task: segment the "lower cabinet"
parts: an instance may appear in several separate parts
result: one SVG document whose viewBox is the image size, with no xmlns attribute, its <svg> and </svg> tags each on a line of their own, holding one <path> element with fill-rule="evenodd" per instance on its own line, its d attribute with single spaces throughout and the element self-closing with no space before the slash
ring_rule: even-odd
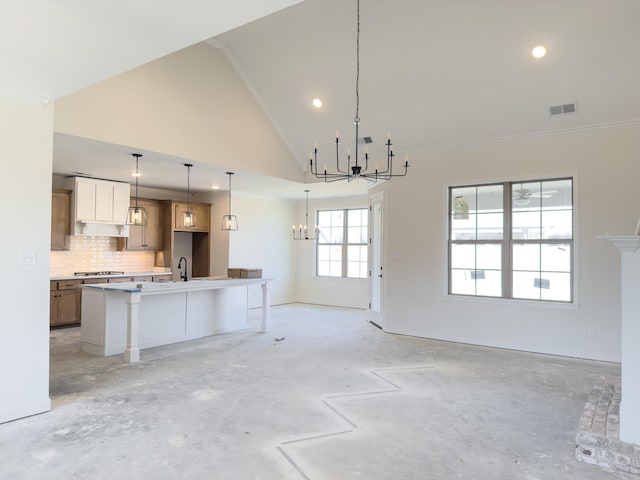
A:
<svg viewBox="0 0 640 480">
<path fill-rule="evenodd" d="M 52 281 L 50 293 L 50 325 L 53 326 L 76 324 L 80 323 L 81 313 L 81 280 L 70 280 L 68 281 Z"/>
<path fill-rule="evenodd" d="M 50 327 L 67 325 L 80 324 L 81 320 L 82 284 L 118 283 L 123 282 L 165 281 L 171 279 L 171 274 L 160 275 L 143 275 L 104 278 L 69 279 L 71 280 L 50 280 Z"/>
</svg>

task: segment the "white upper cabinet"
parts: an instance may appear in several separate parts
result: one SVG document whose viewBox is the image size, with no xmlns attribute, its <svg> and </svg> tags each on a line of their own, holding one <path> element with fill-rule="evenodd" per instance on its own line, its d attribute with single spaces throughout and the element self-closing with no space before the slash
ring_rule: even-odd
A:
<svg viewBox="0 0 640 480">
<path fill-rule="evenodd" d="M 70 177 L 65 180 L 65 187 L 73 191 L 72 200 L 74 215 L 74 234 L 82 235 L 126 236 L 127 232 L 126 221 L 130 198 L 130 184 L 80 177 Z"/>
</svg>

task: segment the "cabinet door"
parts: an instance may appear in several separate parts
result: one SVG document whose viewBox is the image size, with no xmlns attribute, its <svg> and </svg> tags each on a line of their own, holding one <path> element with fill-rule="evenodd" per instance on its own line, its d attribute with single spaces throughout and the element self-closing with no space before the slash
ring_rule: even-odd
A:
<svg viewBox="0 0 640 480">
<path fill-rule="evenodd" d="M 159 201 L 138 199 L 138 205 L 145 209 L 147 218 L 147 226 L 138 226 L 130 225 L 128 238 L 126 239 L 126 250 L 150 250 L 155 251 L 162 250 L 163 246 L 163 235 L 164 219 L 162 206 Z M 124 246 L 119 246 L 120 250 L 124 248 Z M 130 203 L 135 202 L 135 197 Z"/>
<path fill-rule="evenodd" d="M 110 184 L 100 182 L 96 184 L 95 203 L 95 220 L 99 222 L 112 222 L 114 210 L 113 199 L 114 187 Z"/>
<path fill-rule="evenodd" d="M 130 203 L 130 188 L 129 184 L 123 184 L 117 183 L 112 185 L 112 203 L 113 207 L 112 212 L 112 221 L 121 224 L 125 224 L 127 218 L 128 210 Z"/>
<path fill-rule="evenodd" d="M 96 200 L 96 184 L 91 181 L 87 181 L 83 179 L 78 179 L 76 184 L 75 199 L 76 220 L 81 221 L 96 221 L 96 216 L 95 204 Z"/>
<path fill-rule="evenodd" d="M 66 191 L 53 191 L 52 195 L 51 218 L 51 250 L 68 250 L 70 246 L 69 228 L 70 224 L 70 192 Z"/>
<path fill-rule="evenodd" d="M 196 224 L 196 228 L 188 228 L 183 224 L 182 213 L 187 210 L 187 203 L 176 203 L 174 206 L 174 211 L 175 221 L 174 230 L 181 231 L 209 232 L 209 223 L 210 209 L 208 205 L 198 204 L 190 204 L 190 208 L 195 217 Z"/>
<path fill-rule="evenodd" d="M 146 249 L 155 251 L 162 250 L 163 246 L 163 238 L 164 222 L 163 209 L 160 202 L 150 201 L 146 201 L 145 206 L 147 214 L 147 225 L 145 228 L 144 243 Z"/>
<path fill-rule="evenodd" d="M 207 205 L 193 205 L 192 209 L 197 219 L 197 226 L 196 231 L 204 232 L 208 232 L 210 228 L 210 207 Z"/>
<path fill-rule="evenodd" d="M 59 325 L 80 323 L 81 301 L 81 289 L 74 289 L 72 290 L 57 291 L 55 302 L 52 298 L 52 310 L 55 309 L 55 313 L 52 317 L 51 325 Z M 50 294 L 53 295 L 54 291 Z"/>
</svg>

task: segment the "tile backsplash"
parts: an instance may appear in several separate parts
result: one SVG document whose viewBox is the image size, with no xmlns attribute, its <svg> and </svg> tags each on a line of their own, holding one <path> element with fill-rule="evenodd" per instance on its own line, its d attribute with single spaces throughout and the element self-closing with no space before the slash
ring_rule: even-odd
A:
<svg viewBox="0 0 640 480">
<path fill-rule="evenodd" d="M 117 251 L 117 239 L 113 237 L 81 236 L 71 236 L 70 241 L 70 251 L 51 251 L 51 276 L 60 276 L 71 275 L 75 272 L 86 271 L 112 271 L 135 272 L 165 271 L 154 267 L 154 252 L 146 251 Z"/>
</svg>

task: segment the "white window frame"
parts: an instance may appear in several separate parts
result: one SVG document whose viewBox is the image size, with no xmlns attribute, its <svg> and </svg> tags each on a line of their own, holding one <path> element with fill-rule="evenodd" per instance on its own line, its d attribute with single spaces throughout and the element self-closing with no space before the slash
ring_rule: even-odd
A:
<svg viewBox="0 0 640 480">
<path fill-rule="evenodd" d="M 576 282 L 577 269 L 575 261 L 577 254 L 576 235 L 577 231 L 576 178 L 575 174 L 557 177 L 540 178 L 512 181 L 513 180 L 481 183 L 454 185 L 447 187 L 447 236 L 446 247 L 447 257 L 446 280 L 446 295 L 456 298 L 464 298 L 487 299 L 523 302 L 532 302 L 536 304 L 553 304 L 560 305 L 573 304 L 577 301 Z M 572 223 L 571 238 L 522 240 L 512 238 L 512 225 L 511 221 L 513 216 L 512 199 L 512 186 L 522 183 L 549 182 L 567 180 L 571 182 L 571 201 Z M 537 244 L 541 245 L 570 244 L 571 251 L 569 272 L 570 276 L 570 298 L 565 300 L 513 297 L 513 246 L 519 244 Z M 503 190 L 503 235 L 501 240 L 452 240 L 452 217 L 454 209 L 452 194 L 452 190 L 458 188 L 469 188 L 490 186 L 493 185 L 501 185 Z M 472 294 L 452 293 L 452 258 L 451 253 L 453 244 L 469 244 L 478 245 L 485 243 L 500 243 L 502 247 L 502 262 L 501 266 L 502 280 L 502 295 L 496 296 Z"/>
<path fill-rule="evenodd" d="M 359 207 L 357 208 L 338 208 L 320 209 L 316 211 L 316 223 L 319 229 L 318 236 L 316 243 L 316 276 L 323 278 L 367 279 L 369 275 L 369 246 L 368 235 L 369 207 Z M 321 242 L 322 227 L 319 220 L 321 212 L 339 212 L 343 212 L 343 238 L 341 243 L 325 243 Z M 333 246 L 341 245 L 341 275 L 322 275 L 318 273 L 320 260 L 319 251 L 319 246 Z M 362 211 L 367 222 L 367 235 L 365 235 L 365 242 L 349 242 L 349 229 L 348 220 L 350 211 Z M 364 256 L 366 276 L 348 276 L 348 246 L 364 246 L 368 249 Z"/>
</svg>

